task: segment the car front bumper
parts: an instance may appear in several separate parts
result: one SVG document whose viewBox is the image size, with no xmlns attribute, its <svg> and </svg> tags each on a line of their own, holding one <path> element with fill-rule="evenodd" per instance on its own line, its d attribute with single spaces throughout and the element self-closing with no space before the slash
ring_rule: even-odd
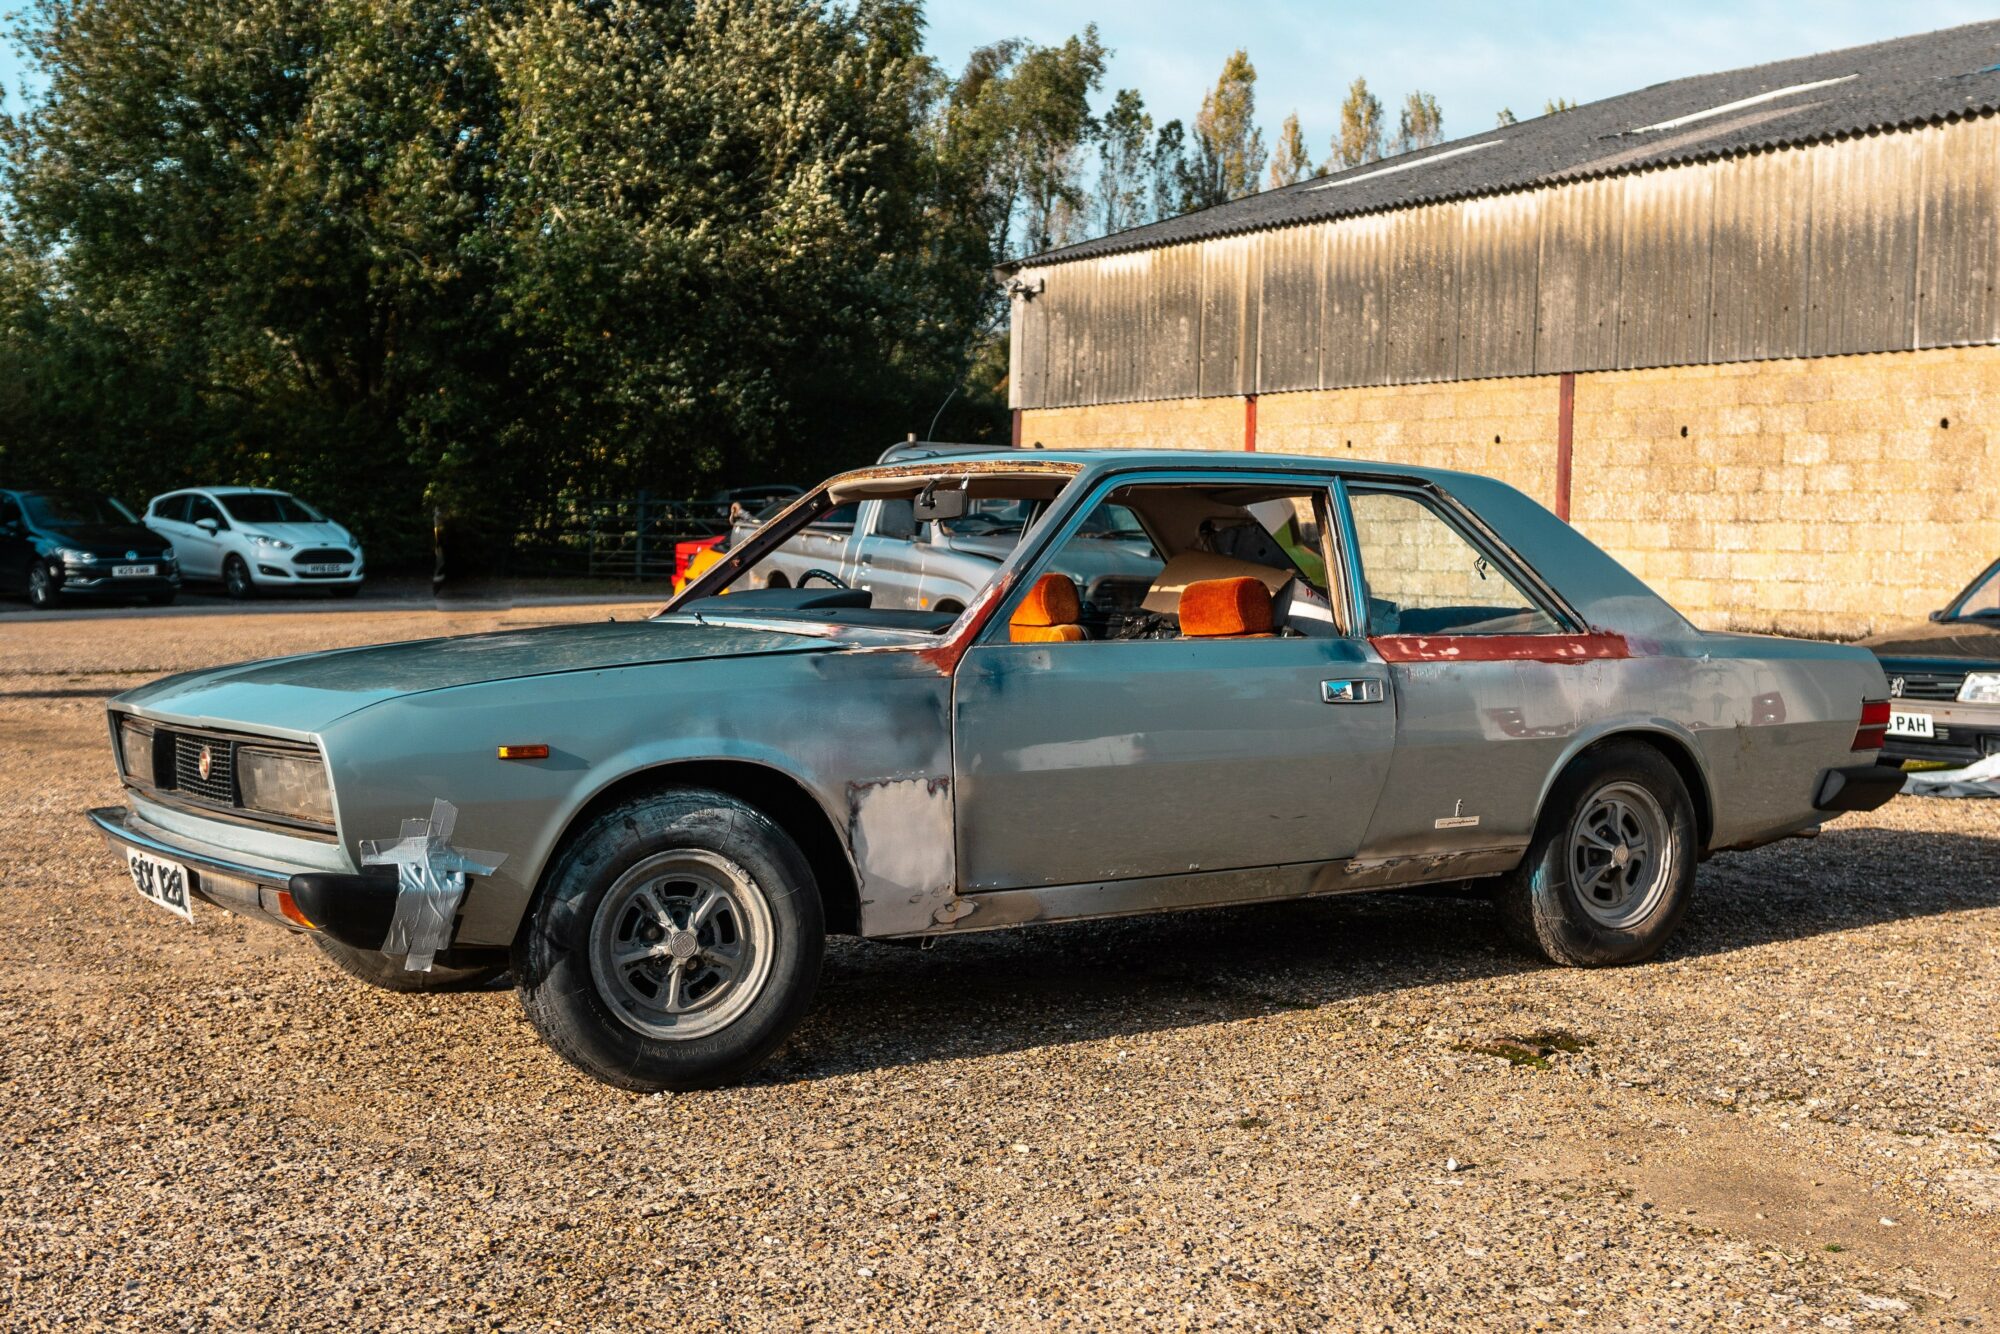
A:
<svg viewBox="0 0 2000 1334">
<path fill-rule="evenodd" d="M 181 582 L 178 572 L 146 577 L 119 578 L 109 573 L 75 567 L 50 566 L 51 570 L 61 569 L 62 573 L 56 581 L 56 588 L 63 596 L 83 598 L 93 597 L 116 598 L 142 597 L 179 590 Z"/>
<path fill-rule="evenodd" d="M 1901 791 L 1906 778 L 1899 768 L 1877 763 L 1870 763 L 1830 769 L 1822 772 L 1815 790 L 1814 805 L 1816 809 L 1833 814 L 1870 811 L 1886 804 Z"/>
</svg>

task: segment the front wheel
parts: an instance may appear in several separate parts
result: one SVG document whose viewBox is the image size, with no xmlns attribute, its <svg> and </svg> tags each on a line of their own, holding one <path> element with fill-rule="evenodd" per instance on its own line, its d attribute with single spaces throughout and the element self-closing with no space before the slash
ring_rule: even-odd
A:
<svg viewBox="0 0 2000 1334">
<path fill-rule="evenodd" d="M 1693 804 L 1677 771 L 1658 750 L 1641 742 L 1614 742 L 1578 758 L 1554 785 L 1526 858 L 1500 884 L 1496 898 L 1506 933 L 1521 949 L 1559 965 L 1593 967 L 1641 962 L 1657 953 L 1683 917 L 1691 897 L 1698 851 Z"/>
<path fill-rule="evenodd" d="M 823 910 L 811 868 L 793 840 L 764 813 L 732 796 L 704 789 L 675 789 L 632 798 L 598 814 L 559 852 L 513 954 L 518 993 L 531 1024 L 562 1057 L 604 1083 L 636 1091 L 710 1087 L 739 1079 L 767 1058 L 801 1021 L 816 985 L 824 947 Z"/>
<path fill-rule="evenodd" d="M 224 589 L 227 596 L 235 600 L 247 600 L 255 594 L 255 587 L 249 568 L 240 556 L 230 555 L 225 562 L 223 572 Z"/>
<path fill-rule="evenodd" d="M 61 605 L 62 597 L 58 584 L 47 566 L 38 559 L 30 563 L 28 574 L 28 590 L 30 603 L 35 608 L 45 610 L 53 609 Z"/>
</svg>

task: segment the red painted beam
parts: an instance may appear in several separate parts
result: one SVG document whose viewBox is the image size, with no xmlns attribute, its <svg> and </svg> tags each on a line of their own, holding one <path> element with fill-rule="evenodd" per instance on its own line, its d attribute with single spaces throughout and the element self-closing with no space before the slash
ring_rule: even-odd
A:
<svg viewBox="0 0 2000 1334">
<path fill-rule="evenodd" d="M 1255 452 L 1257 448 L 1257 394 L 1245 394 L 1245 412 L 1244 447 L 1246 452 Z"/>
<path fill-rule="evenodd" d="M 1559 378 L 1558 425 L 1556 472 L 1556 514 L 1567 523 L 1571 517 L 1573 433 L 1575 373 L 1562 373 Z"/>
<path fill-rule="evenodd" d="M 1020 448 L 1022 441 L 1022 428 L 1023 410 L 1017 407 L 1011 410 L 1011 445 L 1016 448 Z"/>
</svg>

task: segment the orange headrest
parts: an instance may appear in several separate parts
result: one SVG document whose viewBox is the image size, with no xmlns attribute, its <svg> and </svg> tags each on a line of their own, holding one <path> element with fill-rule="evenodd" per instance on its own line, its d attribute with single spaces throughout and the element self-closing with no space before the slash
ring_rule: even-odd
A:
<svg viewBox="0 0 2000 1334">
<path fill-rule="evenodd" d="M 1272 596 L 1261 580 L 1249 576 L 1190 583 L 1183 592 L 1179 604 L 1180 633 L 1186 637 L 1220 637 L 1269 634 L 1273 629 Z"/>
<path fill-rule="evenodd" d="M 1052 572 L 1039 578 L 1010 618 L 1010 625 L 1040 627 L 1073 624 L 1080 619 L 1080 603 L 1074 582 L 1064 574 Z"/>
</svg>

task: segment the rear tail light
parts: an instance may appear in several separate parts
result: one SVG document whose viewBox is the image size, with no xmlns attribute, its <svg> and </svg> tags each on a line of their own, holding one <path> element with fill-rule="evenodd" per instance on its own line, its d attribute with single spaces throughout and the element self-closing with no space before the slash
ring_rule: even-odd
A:
<svg viewBox="0 0 2000 1334">
<path fill-rule="evenodd" d="M 1883 747 L 1890 718 L 1890 702 L 1885 699 L 1863 700 L 1859 725 L 1852 746 L 1853 751 L 1879 750 Z"/>
</svg>

